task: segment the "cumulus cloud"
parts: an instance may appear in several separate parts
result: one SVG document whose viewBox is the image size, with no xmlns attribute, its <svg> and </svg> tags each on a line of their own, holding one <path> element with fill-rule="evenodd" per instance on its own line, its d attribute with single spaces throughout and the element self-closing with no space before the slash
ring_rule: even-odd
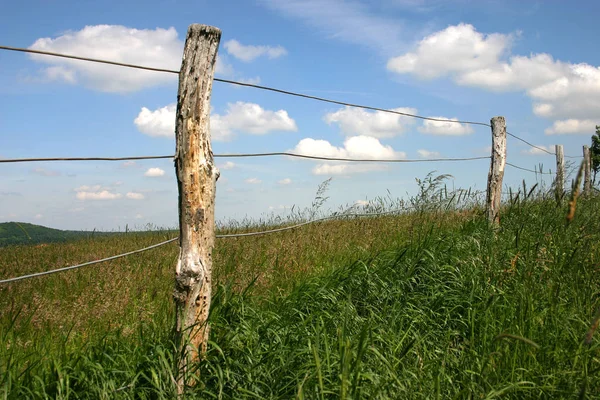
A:
<svg viewBox="0 0 600 400">
<path fill-rule="evenodd" d="M 415 51 L 390 59 L 386 65 L 389 70 L 398 73 L 412 73 L 421 78 L 428 79 L 436 78 L 451 73 L 459 73 L 483 69 L 495 64 L 511 43 L 512 39 L 511 35 L 496 34 L 484 35 L 476 31 L 472 25 L 466 24 L 458 24 L 427 36 L 418 43 Z"/>
<path fill-rule="evenodd" d="M 118 25 L 87 26 L 78 31 L 69 31 L 55 38 L 40 38 L 31 45 L 31 49 L 55 52 L 141 65 L 177 70 L 180 66 L 183 44 L 174 28 L 136 29 Z M 100 64 L 40 55 L 30 55 L 33 60 L 50 65 L 44 71 L 47 78 L 72 83 L 80 82 L 86 86 L 105 92 L 129 92 L 176 81 L 176 75 Z"/>
<path fill-rule="evenodd" d="M 262 181 L 260 179 L 256 178 L 249 178 L 245 180 L 246 183 L 251 184 L 260 184 Z"/>
<path fill-rule="evenodd" d="M 546 151 L 548 152 L 552 152 L 554 151 L 553 147 L 552 150 L 549 146 L 541 145 L 536 145 L 536 147 L 532 147 L 526 150 L 522 150 L 521 153 L 525 155 L 547 155 Z"/>
<path fill-rule="evenodd" d="M 473 133 L 473 129 L 470 125 L 447 121 L 442 121 L 424 120 L 422 126 L 417 129 L 422 133 L 443 136 L 458 136 L 465 135 Z M 448 119 L 452 121 L 459 121 L 455 118 L 448 118 L 435 116 L 431 118 L 442 119 Z"/>
<path fill-rule="evenodd" d="M 155 167 L 153 168 L 149 168 L 144 174 L 144 176 L 149 177 L 160 177 L 165 175 L 165 171 L 160 168 Z"/>
<path fill-rule="evenodd" d="M 292 180 L 289 178 L 285 178 L 283 179 L 278 181 L 277 183 L 281 185 L 288 185 L 292 183 Z"/>
<path fill-rule="evenodd" d="M 546 135 L 563 134 L 583 134 L 592 135 L 595 131 L 596 126 L 600 124 L 600 119 L 594 120 L 587 119 L 585 120 L 571 119 L 563 120 L 555 121 L 552 127 L 545 130 Z"/>
<path fill-rule="evenodd" d="M 358 135 L 369 136 L 376 138 L 387 138 L 397 136 L 405 132 L 407 128 L 415 123 L 414 119 L 406 116 L 378 111 L 373 112 L 358 108 L 346 107 L 334 112 L 325 115 L 324 120 L 329 124 L 334 123 L 338 125 L 343 133 L 348 136 Z M 394 111 L 411 114 L 417 114 L 417 109 L 401 107 L 392 109 Z"/>
<path fill-rule="evenodd" d="M 345 140 L 343 148 L 334 146 L 325 140 L 318 140 L 310 138 L 306 138 L 301 140 L 292 151 L 297 154 L 310 155 L 325 157 L 347 158 L 368 159 L 384 159 L 405 158 L 406 154 L 402 152 L 395 152 L 391 146 L 381 144 L 379 140 L 373 137 L 365 136 L 353 136 Z"/>
<path fill-rule="evenodd" d="M 128 199 L 137 200 L 141 200 L 145 198 L 144 194 L 135 192 L 129 192 L 125 195 Z"/>
<path fill-rule="evenodd" d="M 224 170 L 230 170 L 234 168 L 235 168 L 236 164 L 230 161 L 227 161 L 227 162 L 220 166 L 219 165 L 219 169 Z"/>
<path fill-rule="evenodd" d="M 93 25 L 77 31 L 68 31 L 54 38 L 39 38 L 31 45 L 30 49 L 62 53 L 166 69 L 176 70 L 180 68 L 184 42 L 178 38 L 178 33 L 174 28 L 136 29 L 119 25 Z M 65 82 L 71 84 L 79 83 L 98 91 L 126 93 L 150 87 L 176 82 L 177 78 L 175 74 L 140 70 L 41 55 L 31 54 L 31 59 L 47 65 L 42 71 L 46 79 Z M 214 72 L 223 75 L 232 75 L 233 68 L 218 56 Z"/>
<path fill-rule="evenodd" d="M 291 152 L 298 154 L 325 157 L 367 159 L 399 159 L 406 158 L 405 152 L 397 152 L 391 146 L 381 144 L 377 138 L 366 136 L 356 136 L 345 139 L 343 147 L 336 147 L 327 141 L 308 138 L 302 139 Z M 320 164 L 314 167 L 312 171 L 314 175 L 346 175 L 354 173 L 381 170 L 384 166 L 377 164 L 363 164 L 331 163 L 329 162 Z"/>
<path fill-rule="evenodd" d="M 277 58 L 287 54 L 287 52 L 285 48 L 281 46 L 271 46 L 261 45 L 257 46 L 253 45 L 244 45 L 234 39 L 225 42 L 224 46 L 227 52 L 234 57 L 245 62 L 250 62 L 261 56 L 266 56 L 270 59 Z"/>
<path fill-rule="evenodd" d="M 147 135 L 154 137 L 174 137 L 175 131 L 175 126 L 176 104 L 171 104 L 153 111 L 143 106 L 137 117 L 135 118 L 134 123 L 139 131 Z"/>
<path fill-rule="evenodd" d="M 431 151 L 423 149 L 421 149 L 417 151 L 417 152 L 421 158 L 426 158 L 424 159 L 433 158 L 438 158 L 440 155 L 440 153 L 436 151 Z"/>
<path fill-rule="evenodd" d="M 272 111 L 263 109 L 260 105 L 253 103 L 237 102 L 228 104 L 226 113 L 222 115 L 214 113 L 210 116 L 211 136 L 212 140 L 219 141 L 229 141 L 235 132 L 243 132 L 256 135 L 261 135 L 276 131 L 297 131 L 296 123 L 285 110 Z M 153 111 L 143 107 L 134 122 L 139 131 L 150 136 L 159 137 L 174 137 L 175 129 L 176 104 L 171 104 Z"/>
<path fill-rule="evenodd" d="M 524 56 L 508 54 L 515 35 L 494 33 L 486 35 L 476 31 L 472 25 L 460 24 L 429 35 L 418 43 L 414 51 L 389 59 L 387 66 L 389 70 L 401 74 L 412 74 L 423 79 L 431 79 L 449 75 L 458 85 L 477 87 L 493 91 L 523 91 L 532 99 L 534 115 L 555 120 L 555 125 L 546 130 L 546 134 L 569 133 L 577 133 L 583 130 L 589 120 L 595 117 L 600 106 L 600 68 L 586 63 L 573 64 L 554 59 L 551 55 L 543 53 Z M 561 121 L 556 119 L 582 120 L 579 124 Z"/>
<path fill-rule="evenodd" d="M 112 192 L 108 190 L 102 190 L 98 191 L 77 191 L 76 198 L 80 200 L 113 200 L 121 198 L 122 196 L 121 194 Z"/>
</svg>

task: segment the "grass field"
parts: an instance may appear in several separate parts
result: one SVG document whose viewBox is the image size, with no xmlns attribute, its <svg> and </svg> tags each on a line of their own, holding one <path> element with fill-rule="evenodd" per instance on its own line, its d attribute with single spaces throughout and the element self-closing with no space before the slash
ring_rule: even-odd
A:
<svg viewBox="0 0 600 400">
<path fill-rule="evenodd" d="M 415 211 L 399 215 L 325 222 L 271 235 L 218 240 L 214 255 L 215 289 L 211 314 L 211 341 L 205 360 L 198 365 L 199 377 L 185 398 L 268 399 L 380 398 L 385 399 L 600 398 L 600 343 L 593 326 L 600 304 L 600 198 L 580 199 L 573 222 L 566 223 L 567 205 L 538 196 L 508 202 L 502 212 L 501 229 L 490 229 L 479 206 L 461 207 L 436 190 L 414 200 Z M 172 289 L 178 245 L 171 244 L 138 255 L 77 270 L 0 286 L 0 396 L 9 399 L 34 398 L 175 399 L 173 348 L 170 337 L 173 323 Z M 174 236 L 167 231 L 101 237 L 45 246 L 11 246 L 0 249 L 0 277 L 6 277 L 73 264 L 140 248 Z M 252 227 L 247 224 L 234 230 L 262 228 L 274 222 L 268 221 Z M 392 202 L 381 201 L 380 209 L 392 209 Z"/>
</svg>

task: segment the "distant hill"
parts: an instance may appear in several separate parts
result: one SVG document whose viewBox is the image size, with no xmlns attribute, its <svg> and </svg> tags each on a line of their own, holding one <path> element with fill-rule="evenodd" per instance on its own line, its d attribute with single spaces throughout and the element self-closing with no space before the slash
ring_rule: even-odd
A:
<svg viewBox="0 0 600 400">
<path fill-rule="evenodd" d="M 91 234 L 91 232 L 83 231 L 65 231 L 28 223 L 14 222 L 8 222 L 6 223 L 0 223 L 0 247 L 9 245 L 30 244 L 35 244 L 55 242 L 61 242 L 83 237 Z"/>
</svg>

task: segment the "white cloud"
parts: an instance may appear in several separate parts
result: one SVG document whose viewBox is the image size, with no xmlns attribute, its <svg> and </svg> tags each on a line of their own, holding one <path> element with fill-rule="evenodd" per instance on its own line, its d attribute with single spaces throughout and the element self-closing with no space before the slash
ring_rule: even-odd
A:
<svg viewBox="0 0 600 400">
<path fill-rule="evenodd" d="M 511 43 L 512 39 L 510 35 L 496 34 L 484 35 L 476 31 L 472 25 L 466 24 L 460 24 L 429 35 L 419 42 L 415 51 L 388 60 L 387 68 L 393 72 L 402 73 L 412 73 L 421 78 L 429 79 L 439 77 L 452 72 L 465 72 L 485 68 L 495 64 Z"/>
<path fill-rule="evenodd" d="M 174 137 L 175 129 L 176 104 L 171 104 L 153 111 L 143 106 L 137 117 L 135 118 L 134 123 L 139 131 L 147 135 L 154 137 Z"/>
<path fill-rule="evenodd" d="M 232 103 L 228 104 L 228 108 L 226 114 L 221 118 L 229 129 L 250 133 L 251 134 L 260 135 L 268 133 L 272 131 L 297 131 L 297 127 L 295 121 L 289 117 L 287 111 L 283 110 L 274 111 L 266 110 L 257 104 L 241 102 Z"/>
<path fill-rule="evenodd" d="M 389 60 L 387 69 L 400 74 L 413 74 L 425 80 L 449 75 L 459 85 L 478 87 L 493 91 L 524 91 L 532 100 L 534 114 L 543 118 L 589 120 L 595 118 L 600 107 L 600 68 L 586 63 L 574 64 L 553 59 L 551 55 L 543 53 L 524 56 L 509 54 L 514 35 L 496 33 L 485 35 L 476 31 L 472 25 L 461 24 L 449 27 L 426 37 L 418 43 L 415 50 Z M 570 123 L 551 128 L 546 133 L 572 133 L 583 130 L 584 124 L 580 124 L 578 128 L 574 128 L 574 124 Z"/>
<path fill-rule="evenodd" d="M 285 110 L 272 111 L 263 109 L 260 105 L 253 103 L 237 102 L 228 104 L 227 110 L 224 115 L 212 114 L 210 118 L 211 134 L 211 139 L 215 141 L 226 141 L 230 139 L 235 131 L 258 135 L 266 134 L 273 131 L 297 131 L 296 123 Z M 174 137 L 176 105 L 171 104 L 153 111 L 143 107 L 134 122 L 138 130 L 145 134 L 156 137 Z"/>
<path fill-rule="evenodd" d="M 119 25 L 97 25 L 85 27 L 78 31 L 69 31 L 54 38 L 38 38 L 29 48 L 33 49 L 61 53 L 165 69 L 176 70 L 180 68 L 184 42 L 178 38 L 178 33 L 174 28 L 136 29 Z M 34 60 L 49 65 L 43 71 L 46 79 L 61 81 L 71 84 L 80 83 L 86 86 L 100 91 L 125 93 L 159 85 L 176 82 L 178 75 L 161 72 L 156 72 L 41 55 L 33 54 L 29 56 Z M 214 73 L 227 76 L 233 74 L 233 68 L 218 55 Z"/>
<path fill-rule="evenodd" d="M 365 200 L 356 200 L 354 204 L 357 206 L 364 207 L 370 204 L 369 203 L 369 202 Z"/>
<path fill-rule="evenodd" d="M 335 112 L 326 114 L 324 119 L 328 124 L 337 123 L 344 134 L 348 136 L 355 135 L 371 136 L 377 138 L 387 138 L 397 136 L 405 132 L 407 127 L 415 123 L 414 119 L 406 116 L 378 111 L 373 112 L 358 108 L 346 107 Z M 391 110 L 405 113 L 416 114 L 417 110 L 413 108 L 409 108 L 400 107 Z"/>
<path fill-rule="evenodd" d="M 55 38 L 39 38 L 29 48 L 34 49 L 62 53 L 154 67 L 179 70 L 183 49 L 183 42 L 179 40 L 175 29 L 135 29 L 117 25 L 87 26 L 78 31 L 69 31 Z M 162 84 L 176 82 L 176 75 L 100 64 L 40 55 L 30 55 L 33 60 L 51 65 L 45 69 L 46 78 L 73 83 L 78 82 L 95 89 L 106 92 L 128 92 Z"/>
<path fill-rule="evenodd" d="M 220 170 L 230 170 L 234 168 L 235 168 L 236 164 L 230 161 L 227 161 L 227 162 L 220 166 L 219 167 Z"/>
<path fill-rule="evenodd" d="M 548 146 L 540 145 L 536 145 L 536 147 L 532 147 L 526 150 L 522 150 L 521 153 L 525 155 L 547 155 L 546 151 L 547 152 L 553 152 L 554 149 L 550 149 L 550 147 Z"/>
<path fill-rule="evenodd" d="M 552 127 L 545 130 L 546 135 L 563 134 L 584 134 L 593 135 L 595 131 L 597 125 L 600 125 L 600 119 L 596 120 L 587 120 L 569 119 L 563 120 L 555 121 Z"/>
<path fill-rule="evenodd" d="M 281 46 L 270 46 L 262 45 L 258 46 L 252 45 L 243 45 L 236 40 L 233 39 L 225 42 L 224 47 L 229 54 L 245 62 L 250 62 L 261 56 L 266 56 L 270 59 L 278 58 L 287 54 L 287 52 L 285 48 Z"/>
<path fill-rule="evenodd" d="M 118 199 L 122 197 L 122 195 L 118 193 L 114 193 L 107 190 L 102 190 L 100 191 L 77 191 L 76 198 L 80 200 L 113 200 Z"/>
<path fill-rule="evenodd" d="M 386 170 L 386 166 L 381 164 L 320 164 L 316 166 L 310 171 L 315 175 L 344 175 L 349 176 L 357 173 L 361 173 Z"/>
<path fill-rule="evenodd" d="M 245 180 L 246 183 L 251 184 L 260 184 L 262 181 L 260 179 L 256 178 L 249 178 Z"/>
<path fill-rule="evenodd" d="M 432 158 L 436 158 L 440 157 L 440 153 L 436 151 L 431 151 L 423 149 L 421 149 L 417 151 L 417 152 L 421 158 L 426 158 L 424 159 Z"/>
<path fill-rule="evenodd" d="M 292 183 L 292 180 L 289 178 L 285 178 L 283 179 L 278 181 L 277 183 L 281 185 L 288 185 Z"/>
<path fill-rule="evenodd" d="M 324 140 L 317 140 L 310 138 L 306 138 L 301 140 L 291 152 L 298 154 L 309 155 L 324 157 L 344 158 L 367 159 L 401 159 L 406 158 L 406 153 L 394 151 L 392 147 L 381 144 L 378 139 L 366 136 L 355 136 L 345 139 L 343 147 L 337 147 Z M 315 166 L 312 171 L 314 175 L 347 175 L 359 172 L 365 172 L 385 169 L 381 164 L 364 164 L 332 163 L 328 162 Z"/>
<path fill-rule="evenodd" d="M 317 140 L 310 138 L 306 138 L 301 140 L 292 151 L 297 154 L 310 155 L 324 157 L 346 158 L 369 159 L 383 159 L 406 158 L 406 153 L 394 151 L 392 147 L 381 144 L 379 140 L 375 138 L 367 136 L 354 136 L 344 140 L 344 147 L 336 147 L 324 140 Z"/>
<path fill-rule="evenodd" d="M 129 199 L 137 200 L 141 200 L 145 198 L 145 197 L 142 193 L 132 192 L 128 192 L 125 196 Z"/>
<path fill-rule="evenodd" d="M 149 168 L 144 174 L 144 176 L 149 177 L 160 177 L 165 175 L 165 171 L 160 168 L 155 167 L 153 168 Z"/>
<path fill-rule="evenodd" d="M 436 135 L 452 136 L 456 136 L 465 135 L 473 133 L 473 129 L 470 125 L 447 121 L 442 121 L 424 120 L 422 126 L 417 129 L 422 133 Z M 442 119 L 448 119 L 454 121 L 459 121 L 455 118 L 436 117 L 431 118 Z"/>
</svg>

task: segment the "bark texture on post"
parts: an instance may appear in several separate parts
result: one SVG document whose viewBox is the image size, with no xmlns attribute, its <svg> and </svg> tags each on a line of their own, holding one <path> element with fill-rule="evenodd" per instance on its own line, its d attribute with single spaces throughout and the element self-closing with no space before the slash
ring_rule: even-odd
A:
<svg viewBox="0 0 600 400">
<path fill-rule="evenodd" d="M 584 166 L 584 187 L 583 194 L 588 196 L 591 192 L 591 163 L 590 150 L 589 146 L 585 145 L 583 146 Z"/>
<path fill-rule="evenodd" d="M 564 193 L 565 172 L 564 153 L 563 145 L 555 145 L 556 161 L 556 179 L 555 183 L 556 197 L 557 201 L 561 201 L 563 197 Z"/>
<path fill-rule="evenodd" d="M 492 137 L 492 146 L 490 170 L 488 176 L 488 180 L 486 198 L 486 208 L 488 221 L 495 225 L 499 225 L 499 211 L 501 203 L 501 192 L 506 161 L 506 125 L 505 118 L 501 116 L 496 116 L 491 119 Z"/>
<path fill-rule="evenodd" d="M 195 24 L 190 26 L 187 33 L 179 79 L 178 97 L 176 121 L 176 147 L 175 164 L 179 196 L 180 253 L 176 268 L 174 297 L 176 309 L 175 336 L 180 358 L 178 385 L 179 392 L 183 392 L 185 375 L 188 368 L 188 363 L 199 359 L 199 354 L 206 350 L 208 335 L 207 319 L 211 300 L 211 287 L 212 253 L 215 239 L 214 226 L 214 211 L 215 189 L 219 173 L 214 164 L 209 126 L 210 104 L 211 91 L 218 47 L 221 35 L 221 30 L 208 26 Z"/>
</svg>

